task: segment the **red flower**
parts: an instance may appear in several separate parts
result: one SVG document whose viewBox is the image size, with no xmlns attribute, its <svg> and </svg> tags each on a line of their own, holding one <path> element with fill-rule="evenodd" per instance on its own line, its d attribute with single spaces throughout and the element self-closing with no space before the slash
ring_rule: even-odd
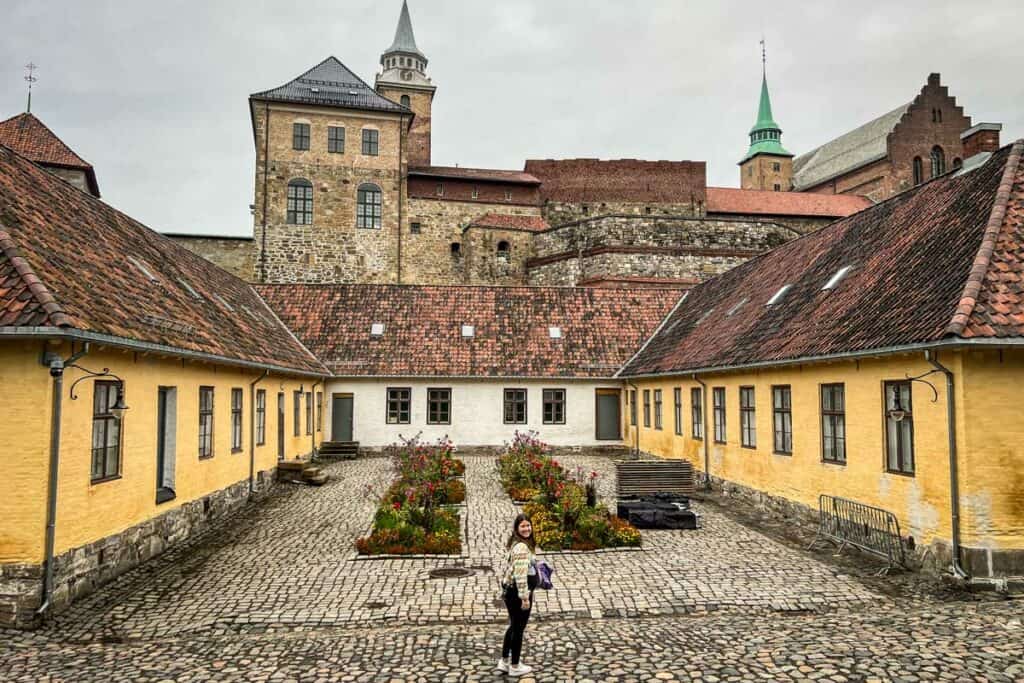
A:
<svg viewBox="0 0 1024 683">
<path fill-rule="evenodd" d="M 396 510 L 400 510 L 401 508 L 401 503 L 397 501 L 393 503 L 392 507 Z"/>
</svg>

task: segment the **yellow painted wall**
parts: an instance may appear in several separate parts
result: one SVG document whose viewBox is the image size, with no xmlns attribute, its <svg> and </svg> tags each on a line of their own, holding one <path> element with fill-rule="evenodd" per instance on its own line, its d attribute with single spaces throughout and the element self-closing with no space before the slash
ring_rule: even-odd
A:
<svg viewBox="0 0 1024 683">
<path fill-rule="evenodd" d="M 249 385 L 261 372 L 110 349 L 94 350 L 78 362 L 93 371 L 107 367 L 125 381 L 125 402 L 129 409 L 122 422 L 121 477 L 113 480 L 91 484 L 91 440 L 94 379 L 77 385 L 78 400 L 69 400 L 68 387 L 83 374 L 72 367 L 65 374 L 58 497 L 56 548 L 57 554 L 118 532 L 188 502 L 248 479 L 252 410 Z M 23 419 L 10 421 L 4 441 L 18 445 L 19 452 L 28 451 L 31 457 L 7 463 L 18 474 L 0 480 L 0 504 L 15 510 L 34 510 L 31 529 L 16 524 L 17 536 L 8 544 L 9 526 L 6 514 L 0 524 L 0 560 L 40 562 L 43 552 L 46 484 L 48 453 L 50 380 L 47 369 L 36 362 L 42 345 L 38 343 L 19 353 L 17 344 L 0 345 L 0 378 L 12 377 L 20 391 L 13 401 L 9 391 L 0 401 L 4 415 L 22 415 Z M 313 379 L 287 378 L 273 374 L 256 386 L 267 390 L 266 443 L 255 450 L 255 472 L 272 470 L 277 464 L 277 392 L 285 392 L 285 457 L 290 459 L 311 452 L 312 437 L 306 434 L 304 398 L 300 410 L 300 436 L 293 436 L 292 392 L 301 385 L 309 392 Z M 175 500 L 156 505 L 157 397 L 160 386 L 177 387 Z M 213 458 L 198 459 L 198 398 L 200 386 L 214 386 L 214 438 Z M 243 388 L 242 450 L 231 452 L 231 388 Z M 64 358 L 71 354 L 70 344 L 58 348 Z M 17 408 L 22 401 L 34 409 Z M 319 444 L 322 433 L 314 433 Z"/>
<path fill-rule="evenodd" d="M 706 423 L 711 476 L 817 508 L 819 493 L 841 496 L 889 510 L 898 517 L 903 535 L 912 535 L 918 543 L 929 543 L 933 538 L 950 539 L 949 467 L 944 377 L 936 374 L 928 378 L 938 389 L 938 399 L 933 404 L 931 391 L 924 384 L 914 383 L 912 391 L 916 470 L 914 477 L 886 472 L 882 382 L 923 374 L 931 369 L 921 354 L 858 361 L 817 364 L 701 377 L 708 387 Z M 664 457 L 687 458 L 699 472 L 704 469 L 703 443 L 692 438 L 690 388 L 700 386 L 688 377 L 637 380 L 641 450 Z M 820 384 L 845 383 L 847 459 L 845 466 L 824 462 L 821 457 Z M 771 385 L 791 385 L 792 397 L 793 455 L 773 454 Z M 755 386 L 757 446 L 754 450 L 740 446 L 739 386 Z M 644 428 L 642 391 L 646 388 L 663 390 L 663 430 Z M 726 444 L 715 444 L 711 392 L 712 387 L 726 387 Z M 683 437 L 674 435 L 673 387 L 683 388 Z M 940 360 L 962 377 L 959 354 L 945 353 Z M 632 429 L 627 431 L 626 444 L 634 445 Z"/>
</svg>

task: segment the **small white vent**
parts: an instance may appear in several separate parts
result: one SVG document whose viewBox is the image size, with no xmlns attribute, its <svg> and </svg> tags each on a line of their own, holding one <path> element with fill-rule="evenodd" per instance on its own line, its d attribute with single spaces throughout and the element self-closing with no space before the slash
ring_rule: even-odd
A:
<svg viewBox="0 0 1024 683">
<path fill-rule="evenodd" d="M 313 93 L 319 93 L 320 91 L 321 90 L 317 87 L 314 86 L 310 87 L 310 91 Z"/>
<path fill-rule="evenodd" d="M 825 285 L 822 289 L 822 291 L 830 291 L 835 289 L 849 273 L 852 270 L 852 266 L 844 266 L 839 269 Z"/>
<path fill-rule="evenodd" d="M 384 335 L 385 327 L 384 323 L 371 323 L 371 336 L 375 336 L 378 337 Z"/>
<path fill-rule="evenodd" d="M 160 281 L 153 273 L 143 262 L 129 255 L 128 258 L 139 271 L 143 273 L 146 278 L 155 283 Z"/>
<path fill-rule="evenodd" d="M 548 330 L 550 338 L 554 339 L 558 339 L 562 338 L 562 331 L 561 327 L 557 326 L 549 326 Z"/>
<path fill-rule="evenodd" d="M 349 90 L 348 93 L 351 96 L 356 96 L 358 95 L 358 91 L 354 90 Z"/>
<path fill-rule="evenodd" d="M 462 337 L 466 338 L 470 338 L 475 336 L 475 327 L 472 325 L 461 325 L 461 331 Z"/>
<path fill-rule="evenodd" d="M 791 287 L 793 285 L 787 284 L 780 288 L 768 301 L 765 305 L 767 306 L 771 306 L 779 303 Z"/>
</svg>

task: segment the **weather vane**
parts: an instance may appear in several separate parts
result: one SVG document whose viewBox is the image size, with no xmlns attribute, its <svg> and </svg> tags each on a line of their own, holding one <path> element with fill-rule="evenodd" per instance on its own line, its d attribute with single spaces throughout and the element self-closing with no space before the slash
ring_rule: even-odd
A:
<svg viewBox="0 0 1024 683">
<path fill-rule="evenodd" d="M 763 34 L 760 42 L 759 40 L 762 51 L 762 64 L 763 76 L 766 75 L 766 46 Z"/>
<path fill-rule="evenodd" d="M 36 82 L 38 78 L 34 76 L 34 71 L 39 68 L 31 60 L 25 67 L 27 71 L 27 75 L 23 79 L 28 82 L 28 97 L 27 112 L 31 113 L 31 98 L 32 84 Z"/>
</svg>

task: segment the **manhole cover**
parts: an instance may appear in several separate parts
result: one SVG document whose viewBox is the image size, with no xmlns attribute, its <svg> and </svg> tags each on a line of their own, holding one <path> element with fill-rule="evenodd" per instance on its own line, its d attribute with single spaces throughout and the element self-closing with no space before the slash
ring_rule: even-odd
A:
<svg viewBox="0 0 1024 683">
<path fill-rule="evenodd" d="M 471 576 L 473 573 L 471 569 L 459 567 L 443 567 L 435 569 L 429 571 L 429 577 L 436 579 L 461 578 Z"/>
<path fill-rule="evenodd" d="M 387 607 L 387 603 L 383 602 L 376 601 L 372 601 L 364 604 L 364 608 L 371 609 L 379 609 Z"/>
</svg>

